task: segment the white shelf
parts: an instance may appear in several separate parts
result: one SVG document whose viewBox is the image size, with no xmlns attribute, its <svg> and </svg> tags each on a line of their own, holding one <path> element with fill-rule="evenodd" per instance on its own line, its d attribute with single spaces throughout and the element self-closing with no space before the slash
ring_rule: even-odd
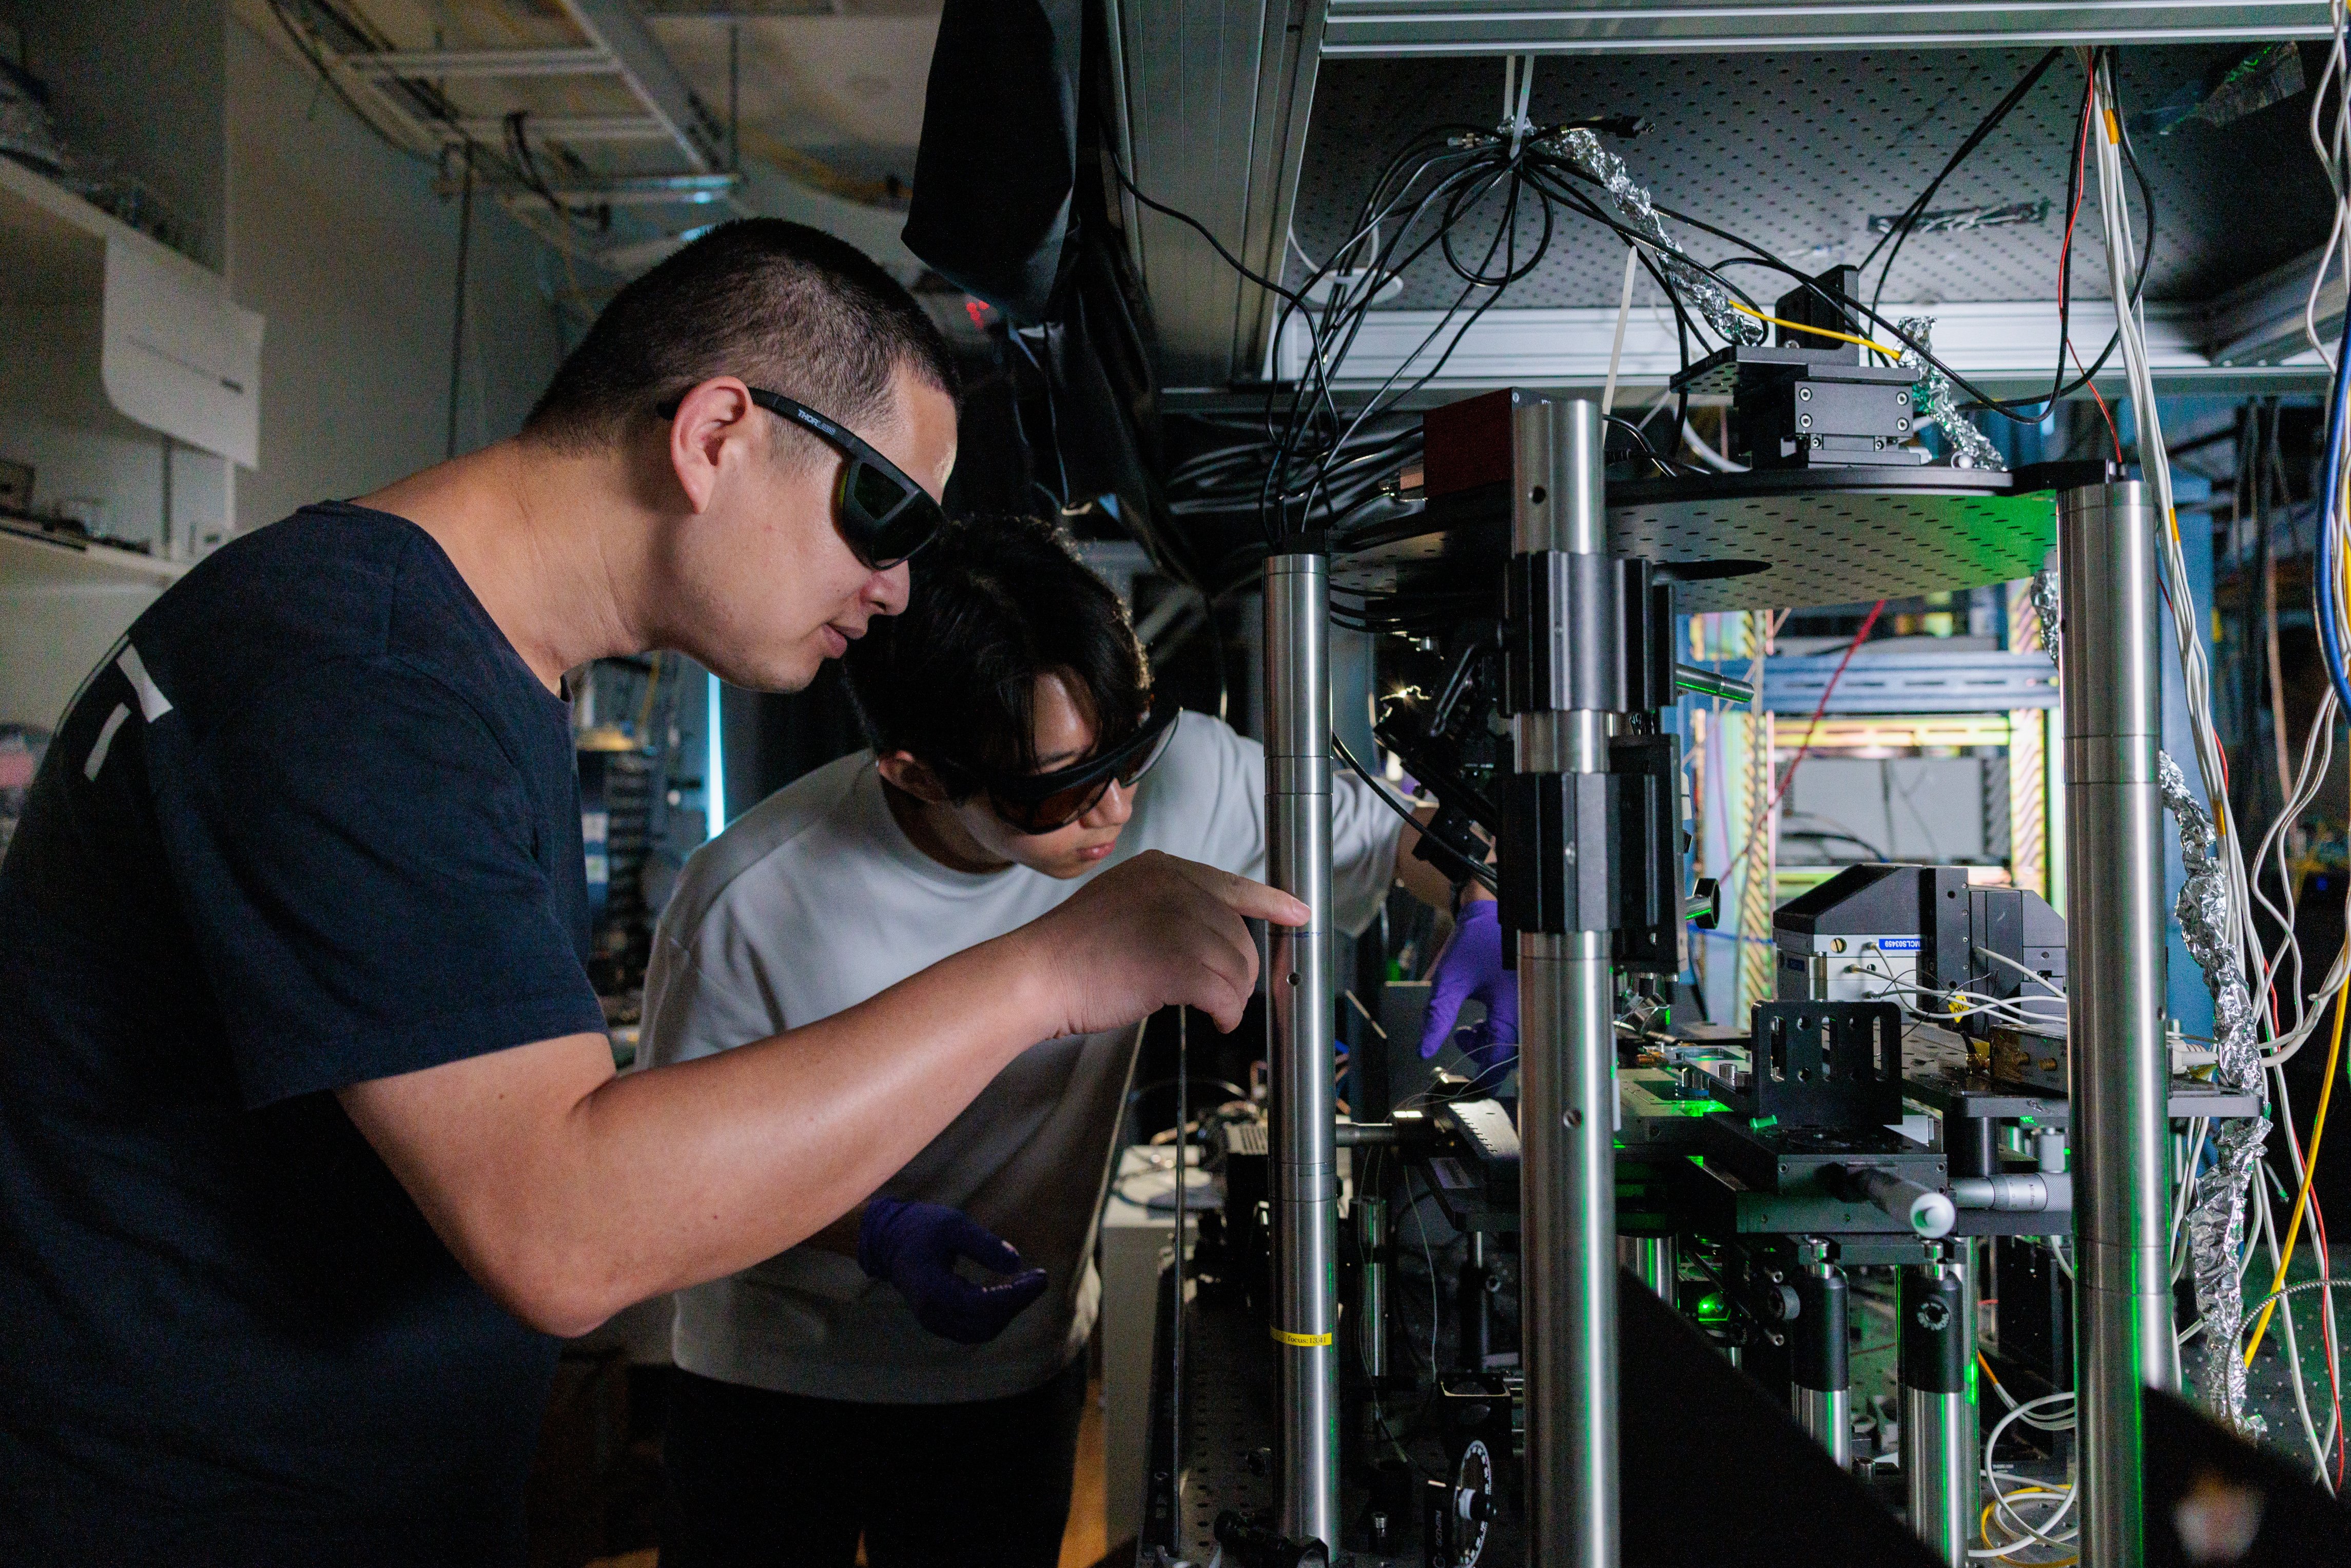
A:
<svg viewBox="0 0 2351 1568">
<path fill-rule="evenodd" d="M 68 408 L 68 422 L 99 432 L 120 425 L 168 434 L 186 444 L 252 467 L 257 459 L 259 350 L 264 326 L 261 317 L 235 304 L 224 278 L 12 160 L 0 157 L 0 275 L 9 281 L 0 312 L 7 402 L 51 416 Z"/>
<path fill-rule="evenodd" d="M 36 537 L 0 523 L 0 589 L 108 587 L 163 589 L 185 573 L 187 565 L 100 543 Z"/>
<path fill-rule="evenodd" d="M 133 235 L 134 232 L 94 205 L 10 159 L 0 156 L 0 267 L 6 267 L 14 287 L 50 298 L 97 298 L 103 286 L 104 243 L 110 232 Z"/>
</svg>

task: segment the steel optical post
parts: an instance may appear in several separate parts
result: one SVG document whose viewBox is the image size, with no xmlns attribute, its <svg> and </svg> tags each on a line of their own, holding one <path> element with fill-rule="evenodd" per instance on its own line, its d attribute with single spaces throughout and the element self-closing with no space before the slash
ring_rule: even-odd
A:
<svg viewBox="0 0 2351 1568">
<path fill-rule="evenodd" d="M 1615 1097 L 1611 937 L 1604 928 L 1520 932 L 1518 969 L 1520 1006 L 1523 1352 L 1526 1372 L 1526 1476 L 1531 1563 L 1544 1568 L 1614 1568 L 1619 1555 L 1615 1323 L 1617 1276 L 1614 1157 Z M 1600 556 L 1607 549 L 1602 419 L 1595 405 L 1513 394 L 1513 552 Z M 1520 775 L 1605 773 L 1608 767 L 1608 716 L 1605 710 L 1562 707 L 1518 712 L 1513 719 L 1514 766 Z M 1573 596 L 1550 600 L 1550 624 L 1520 628 L 1527 637 L 1546 636 L 1559 652 L 1602 644 L 1616 629 L 1575 624 L 1602 606 Z M 1584 908 L 1572 925 L 1594 927 L 1605 915 Z"/>
<path fill-rule="evenodd" d="M 1677 1238 L 1672 1235 L 1656 1236 L 1619 1237 L 1618 1260 L 1662 1301 L 1672 1306 L 1675 1302 L 1677 1273 Z"/>
<path fill-rule="evenodd" d="M 1330 967 L 1331 818 L 1327 560 L 1318 553 L 1272 556 L 1265 568 L 1267 852 L 1270 882 L 1304 903 L 1311 912 L 1308 925 L 1295 931 L 1270 926 L 1267 974 L 1271 1038 L 1274 1336 L 1280 1367 L 1280 1531 L 1292 1542 L 1338 1546 L 1338 1365 L 1335 1335 L 1336 1192 L 1332 978 Z"/>
<path fill-rule="evenodd" d="M 1977 1407 L 1968 1396 L 1968 1371 L 1971 1354 L 1970 1322 L 1974 1309 L 1970 1273 L 1963 1265 L 1946 1260 L 1900 1269 L 1897 1281 L 1901 1454 L 1910 1528 L 1946 1563 L 1965 1567 L 1975 1515 Z"/>
<path fill-rule="evenodd" d="M 2101 1568 L 2137 1568 L 2143 1561 L 2143 1390 L 2178 1384 L 2168 1253 L 2169 1155 L 2166 1103 L 2168 1064 L 2162 1032 L 2165 936 L 2156 759 L 2160 716 L 2154 507 L 2142 484 L 2125 483 L 2069 490 L 2058 499 L 2068 909 L 2073 971 L 2069 1033 L 2077 1256 L 2074 1290 L 2084 1563 Z"/>
<path fill-rule="evenodd" d="M 1850 1290 L 1843 1271 L 1826 1254 L 1820 1243 L 1806 1243 L 1792 1281 L 1801 1306 L 1790 1341 L 1792 1410 L 1799 1425 L 1828 1452 L 1840 1468 L 1849 1468 L 1852 1458 L 1849 1326 Z"/>
</svg>

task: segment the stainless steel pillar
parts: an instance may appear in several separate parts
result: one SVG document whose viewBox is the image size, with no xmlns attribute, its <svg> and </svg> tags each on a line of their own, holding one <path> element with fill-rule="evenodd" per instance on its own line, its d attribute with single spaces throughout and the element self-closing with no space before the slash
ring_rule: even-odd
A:
<svg viewBox="0 0 2351 1568">
<path fill-rule="evenodd" d="M 1311 922 L 1296 931 L 1270 927 L 1267 974 L 1270 1025 L 1274 1337 L 1280 1367 L 1279 1529 L 1286 1538 L 1338 1548 L 1338 1362 L 1335 1343 L 1336 1189 L 1332 983 L 1330 938 L 1331 840 L 1327 562 L 1320 554 L 1288 554 L 1269 559 L 1265 577 L 1267 846 L 1269 881 L 1309 905 Z"/>
<path fill-rule="evenodd" d="M 1789 1332 L 1792 1412 L 1800 1426 L 1844 1469 L 1852 1462 L 1850 1368 L 1850 1291 L 1843 1271 L 1816 1242 L 1803 1247 L 1792 1284 L 1800 1307 Z"/>
<path fill-rule="evenodd" d="M 1901 1269 L 1898 1283 L 1901 1454 L 1910 1527 L 1944 1562 L 1965 1568 L 1975 1518 L 1978 1410 L 1969 1395 L 1967 1372 L 1971 1353 L 1972 1280 L 1969 1270 L 1949 1261 Z"/>
<path fill-rule="evenodd" d="M 1616 1099 L 1610 936 L 1604 928 L 1520 936 L 1523 1344 L 1526 1398 L 1526 1479 L 1531 1563 L 1541 1568 L 1614 1568 L 1618 1560 L 1616 1291 L 1614 1135 Z M 1607 548 L 1602 422 L 1595 405 L 1517 393 L 1512 413 L 1513 551 L 1597 555 Z M 1608 714 L 1593 708 L 1521 712 L 1513 718 L 1514 767 L 1522 774 L 1604 772 L 1608 765 Z M 1527 630 L 1569 650 L 1615 631 L 1556 625 Z M 1558 616 L 1574 601 L 1552 601 Z"/>
<path fill-rule="evenodd" d="M 2167 1232 L 2170 1171 L 2165 1100 L 2168 1069 L 2160 1019 L 2166 985 L 2160 809 L 2155 768 L 2160 718 L 2155 507 L 2142 484 L 2126 483 L 2068 491 L 2058 499 L 2066 876 L 2072 971 L 2069 1036 L 2077 1256 L 2074 1291 L 2084 1562 L 2097 1568 L 2137 1568 L 2143 1561 L 2143 1388 L 2178 1385 Z"/>
<path fill-rule="evenodd" d="M 1618 1253 L 1619 1261 L 1667 1305 L 1675 1304 L 1678 1262 L 1677 1236 L 1653 1236 L 1620 1237 Z"/>
</svg>

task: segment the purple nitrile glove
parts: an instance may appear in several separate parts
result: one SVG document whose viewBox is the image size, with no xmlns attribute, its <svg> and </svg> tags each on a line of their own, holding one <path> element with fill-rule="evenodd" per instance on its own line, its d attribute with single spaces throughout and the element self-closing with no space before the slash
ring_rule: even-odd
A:
<svg viewBox="0 0 2351 1568">
<path fill-rule="evenodd" d="M 1504 967 L 1498 903 L 1480 899 L 1461 908 L 1453 936 L 1437 959 L 1419 1053 L 1423 1060 L 1433 1058 L 1451 1036 L 1465 1002 L 1475 998 L 1486 1006 L 1486 1019 L 1467 1031 L 1460 1046 L 1482 1074 L 1492 1071 L 1515 1057 L 1519 1037 L 1516 977 Z"/>
<path fill-rule="evenodd" d="M 911 1305 L 918 1322 L 932 1333 L 964 1344 L 979 1344 L 992 1340 L 1047 1288 L 1045 1270 L 1023 1267 L 1019 1250 L 957 1209 L 940 1205 L 876 1197 L 869 1200 L 860 1226 L 857 1260 L 867 1276 L 893 1284 Z M 956 1259 L 965 1258 L 1008 1279 L 987 1285 L 974 1284 L 956 1271 Z"/>
</svg>

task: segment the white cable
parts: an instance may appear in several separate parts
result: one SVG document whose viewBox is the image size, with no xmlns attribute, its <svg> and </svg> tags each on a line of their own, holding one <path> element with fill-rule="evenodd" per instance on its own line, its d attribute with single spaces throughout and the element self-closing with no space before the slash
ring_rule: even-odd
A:
<svg viewBox="0 0 2351 1568">
<path fill-rule="evenodd" d="M 2002 1489 L 2001 1481 L 2037 1487 L 2043 1483 L 2000 1471 L 1995 1462 L 1998 1443 L 2011 1424 L 2022 1420 L 2045 1431 L 2069 1430 L 2074 1422 L 2052 1416 L 2045 1424 L 2030 1414 L 2042 1406 L 2074 1402 L 2074 1391 L 2063 1390 L 2015 1406 L 1999 1419 L 1983 1446 L 1982 1473 L 1997 1515 L 2005 1528 L 2019 1533 L 2019 1539 L 2001 1547 L 1969 1550 L 1970 1559 L 1999 1560 L 2032 1544 L 2061 1546 L 2074 1541 L 2079 1529 L 2052 1534 L 2060 1521 L 2071 1511 L 2078 1496 L 2078 1480 L 2069 1483 L 2052 1513 L 2037 1527 L 2028 1523 L 2014 1511 L 2019 1500 Z"/>
<path fill-rule="evenodd" d="M 2065 990 L 2056 986 L 2043 975 L 2025 965 L 2002 954 L 1979 946 L 1974 949 L 1978 955 L 2014 970 L 2030 982 L 2040 986 L 2051 995 L 2062 1000 L 2067 996 Z"/>
<path fill-rule="evenodd" d="M 2138 430 L 2140 467 L 2156 492 L 2159 563 L 2168 581 L 2168 608 L 2179 655 L 2196 763 L 2205 797 L 2215 821 L 2235 943 L 2244 953 L 2248 970 L 2257 970 L 2265 955 L 2252 919 L 2252 901 L 2233 812 L 2228 809 L 2225 766 L 2211 714 L 2210 672 L 2197 625 L 2197 612 L 2177 533 L 2175 497 L 2144 335 L 2143 306 L 2133 300 L 2131 287 L 2138 256 L 2127 214 L 2116 107 L 2104 68 L 2092 73 L 2100 205 L 2119 340 Z"/>
<path fill-rule="evenodd" d="M 1608 370 L 1601 406 L 1601 414 L 1604 421 L 1612 413 L 1624 344 L 1628 322 L 1640 254 L 1639 247 L 1628 245 L 1620 302 Z"/>
<path fill-rule="evenodd" d="M 2292 1373 L 2291 1383 L 2297 1414 L 2305 1439 L 2310 1447 L 2322 1485 L 2325 1480 L 2325 1448 L 2318 1437 L 2310 1411 L 2292 1312 L 2282 1312 L 2282 1339 Z M 2279 1243 L 2266 1183 L 2256 1182 L 2262 1233 L 2269 1243 L 2272 1269 L 2276 1269 L 2279 1253 Z"/>
<path fill-rule="evenodd" d="M 2172 1279 L 2175 1283 L 2181 1278 L 2187 1257 L 2182 1245 L 2185 1216 L 2193 1206 L 2193 1195 L 2198 1183 L 2198 1166 L 2209 1130 L 2209 1118 L 2199 1117 L 2192 1120 L 2189 1145 L 2175 1198 L 2169 1227 Z"/>
<path fill-rule="evenodd" d="M 1707 465 L 1719 472 L 1733 473 L 1749 472 L 1748 466 L 1734 462 L 1719 453 L 1699 437 L 1691 424 L 1686 419 L 1682 425 L 1684 438 L 1693 450 Z"/>
<path fill-rule="evenodd" d="M 2332 1493 L 2335 1486 L 2326 1472 L 2326 1454 L 2335 1448 L 2336 1417 L 2331 1417 L 2326 1437 L 2318 1438 L 2304 1385 L 2304 1374 L 2291 1311 L 2280 1312 L 2287 1357 L 2293 1372 L 2297 1405 L 2305 1435 L 2312 1444 L 2319 1482 Z M 2290 1176 L 2297 1190 L 2306 1178 L 2305 1155 L 2294 1126 L 2289 1092 L 2282 1070 L 2272 1069 L 2273 1093 L 2279 1105 L 2280 1124 L 2284 1128 Z M 2270 1239 L 2271 1265 L 2273 1277 L 2282 1268 L 2276 1221 L 2269 1204 L 2270 1187 L 2262 1187 L 2263 1216 Z M 2310 1249 L 2321 1278 L 2332 1274 L 2328 1244 L 2314 1222 L 2310 1228 Z M 2331 1309 L 2333 1291 L 2322 1292 L 2323 1343 L 2339 1347 L 2340 1341 Z M 2287 1196 L 2288 1188 L 2266 1165 L 2261 1167 L 2281 1200 Z"/>
<path fill-rule="evenodd" d="M 2328 271 L 2351 224 L 2351 185 L 2346 185 L 2344 170 L 2351 162 L 2351 100 L 2345 94 L 2351 89 L 2351 69 L 2346 69 L 2346 0 L 2330 0 L 2332 36 L 2325 67 L 2314 89 L 2309 121 L 2310 139 L 2335 197 L 2335 216 L 2305 301 L 2304 324 L 2308 339 L 2331 373 L 2336 369 L 2333 350 L 2317 329 L 2317 307 Z M 2331 137 L 2321 129 L 2321 118 L 2330 83 L 2338 87 L 2334 130 Z M 2351 253 L 2346 253 L 2346 294 L 2351 294 Z"/>
<path fill-rule="evenodd" d="M 2294 981 L 2284 988 L 2294 1021 L 2291 1029 L 2275 1030 L 2271 1050 L 2264 1053 L 2265 1065 L 2280 1065 L 2291 1059 L 2315 1030 L 2326 1009 L 2325 1005 L 2343 982 L 2344 957 L 2340 953 L 2315 997 L 2316 1008 L 2306 1007 L 2302 991 L 2303 964 L 2298 942 L 2294 934 L 2297 903 L 2285 854 L 2285 838 L 2319 793 L 2331 771 L 2335 695 L 2329 685 L 2305 742 L 2294 791 L 2264 835 L 2252 861 L 2257 866 L 2275 859 L 2284 902 L 2283 910 L 2271 903 L 2256 880 L 2252 892 L 2259 906 L 2283 932 L 2279 945 L 2263 955 L 2262 995 L 2275 996 L 2278 974 L 2290 956 L 2294 967 Z"/>
</svg>

